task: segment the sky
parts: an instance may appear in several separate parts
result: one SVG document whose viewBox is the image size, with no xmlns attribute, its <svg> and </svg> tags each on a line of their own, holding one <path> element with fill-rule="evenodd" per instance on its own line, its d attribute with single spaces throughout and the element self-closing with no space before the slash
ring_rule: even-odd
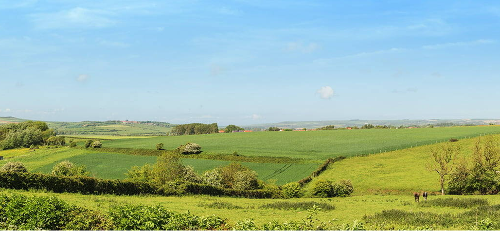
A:
<svg viewBox="0 0 500 231">
<path fill-rule="evenodd" d="M 104 1 L 48 0 L 0 0 L 0 116 L 13 116 L 27 119 L 51 121 L 116 120 L 154 120 L 179 124 L 193 122 L 246 125 L 285 121 L 344 120 L 354 119 L 435 119 L 500 118 L 500 1 L 372 0 L 347 1 L 247 0 L 210 1 L 182 0 L 108 0 Z"/>
</svg>

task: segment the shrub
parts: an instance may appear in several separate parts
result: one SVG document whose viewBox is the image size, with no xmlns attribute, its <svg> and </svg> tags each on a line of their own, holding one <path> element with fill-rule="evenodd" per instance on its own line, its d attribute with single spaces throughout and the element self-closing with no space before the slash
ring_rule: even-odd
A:
<svg viewBox="0 0 500 231">
<path fill-rule="evenodd" d="M 459 140 L 455 138 L 451 138 L 450 137 L 449 142 L 456 142 Z"/>
<path fill-rule="evenodd" d="M 204 204 L 206 203 L 199 204 L 198 206 L 207 208 L 222 209 L 242 209 L 243 207 L 236 205 L 233 204 L 228 202 L 219 201 L 215 201 L 215 202 Z"/>
<path fill-rule="evenodd" d="M 301 197 L 302 195 L 301 189 L 302 189 L 301 185 L 299 183 L 295 182 L 291 182 L 286 184 L 281 187 L 282 191 L 282 194 L 284 198 L 292 198 Z"/>
<path fill-rule="evenodd" d="M 165 150 L 163 149 L 164 145 L 163 143 L 160 143 L 156 144 L 156 150 Z"/>
<path fill-rule="evenodd" d="M 324 180 L 319 180 L 315 182 L 315 183 L 312 190 L 312 195 L 318 197 L 342 197 L 349 196 L 353 191 L 353 187 L 350 181 L 348 180 L 342 180 L 338 183 L 333 183 L 332 181 Z"/>
<path fill-rule="evenodd" d="M 134 182 L 150 182 L 152 181 L 154 176 L 153 173 L 153 168 L 151 165 L 147 164 L 141 167 L 137 166 L 133 166 L 126 174 L 127 176 L 126 180 L 128 180 Z"/>
<path fill-rule="evenodd" d="M 91 145 L 92 148 L 101 148 L 102 147 L 102 143 L 99 141 L 94 141 Z"/>
<path fill-rule="evenodd" d="M 234 180 L 233 189 L 240 190 L 244 190 L 255 189 L 258 187 L 257 176 L 256 172 L 254 171 L 238 171 L 240 172 L 236 172 L 234 176 Z"/>
<path fill-rule="evenodd" d="M 49 137 L 46 141 L 47 146 L 48 145 L 52 145 L 63 146 L 66 144 L 65 139 L 65 137 L 63 136 L 51 136 L 53 137 Z"/>
<path fill-rule="evenodd" d="M 85 166 L 78 166 L 68 161 L 63 161 L 53 166 L 52 173 L 52 174 L 58 176 L 88 176 L 91 174 L 87 171 Z"/>
<path fill-rule="evenodd" d="M 419 206 L 426 207 L 434 206 L 443 207 L 448 207 L 465 208 L 469 208 L 481 206 L 485 206 L 489 204 L 487 200 L 486 199 L 476 198 L 438 198 L 433 200 L 423 201 L 423 203 L 419 203 Z"/>
<path fill-rule="evenodd" d="M 178 152 L 182 154 L 198 154 L 202 152 L 201 150 L 201 146 L 195 143 L 187 143 L 187 144 L 179 146 L 177 149 Z"/>
<path fill-rule="evenodd" d="M 193 168 L 184 166 L 180 161 L 179 156 L 169 154 L 165 154 L 159 157 L 157 162 L 153 167 L 152 176 L 153 174 L 153 182 L 159 186 L 164 185 L 168 182 L 182 180 L 194 182 L 201 182 L 201 178 L 195 173 Z"/>
<path fill-rule="evenodd" d="M 73 141 L 69 143 L 71 144 L 69 146 L 72 148 L 77 147 L 77 143 Z"/>
<path fill-rule="evenodd" d="M 94 141 L 92 140 L 87 140 L 84 146 L 86 147 L 84 148 L 88 148 L 91 147 L 91 146 Z"/>
<path fill-rule="evenodd" d="M 220 168 L 216 168 L 216 169 L 206 171 L 202 176 L 202 179 L 204 183 L 215 187 L 223 187 L 222 178 L 222 176 L 220 172 Z"/>
<path fill-rule="evenodd" d="M 26 168 L 23 163 L 19 162 L 8 162 L 0 168 L 0 171 L 5 172 L 28 172 Z"/>
</svg>

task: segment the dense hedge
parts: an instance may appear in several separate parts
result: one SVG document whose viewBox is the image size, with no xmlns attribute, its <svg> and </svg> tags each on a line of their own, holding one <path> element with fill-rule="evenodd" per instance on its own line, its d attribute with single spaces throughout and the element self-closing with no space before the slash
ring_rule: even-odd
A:
<svg viewBox="0 0 500 231">
<path fill-rule="evenodd" d="M 347 157 L 341 156 L 337 157 L 328 159 L 313 172 L 307 177 L 298 181 L 299 184 L 304 185 L 310 182 L 315 177 L 319 176 L 323 171 L 327 170 L 327 169 L 329 165 L 341 160 L 345 159 Z"/>
<path fill-rule="evenodd" d="M 161 188 L 148 183 L 140 182 L 133 182 L 117 180 L 108 180 L 89 177 L 70 177 L 58 176 L 36 173 L 0 172 L 0 188 L 21 189 L 25 190 L 32 189 L 42 189 L 58 193 L 62 193 L 66 192 L 70 193 L 93 194 L 135 195 L 143 194 L 170 195 L 197 194 L 220 196 L 227 196 L 253 198 L 267 198 L 280 197 L 280 194 L 272 191 L 264 190 L 246 190 L 224 189 L 204 184 L 200 184 L 188 182 L 173 182 Z"/>
</svg>

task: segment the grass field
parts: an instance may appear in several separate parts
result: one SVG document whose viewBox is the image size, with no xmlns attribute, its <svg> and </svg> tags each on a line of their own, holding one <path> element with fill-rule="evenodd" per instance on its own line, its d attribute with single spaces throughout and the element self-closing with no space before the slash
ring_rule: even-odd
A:
<svg viewBox="0 0 500 231">
<path fill-rule="evenodd" d="M 461 138 L 477 136 L 481 134 L 500 133 L 500 126 L 467 126 L 463 127 L 428 128 L 410 129 L 374 129 L 319 131 L 293 132 L 263 132 L 197 135 L 187 136 L 166 136 L 143 139 L 126 139 L 112 140 L 103 142 L 104 147 L 154 149 L 157 143 L 164 143 L 165 149 L 173 149 L 188 142 L 194 142 L 201 145 L 203 151 L 208 153 L 229 154 L 235 152 L 247 156 L 263 156 L 286 157 L 313 159 L 325 159 L 338 156 L 352 156 L 396 150 L 433 143 L 446 141 L 451 138 Z"/>
<path fill-rule="evenodd" d="M 52 128 L 56 130 L 58 134 L 71 136 L 72 135 L 95 135 L 118 136 L 144 136 L 167 135 L 171 129 L 171 125 L 166 125 L 166 123 L 161 123 L 165 126 L 161 126 L 146 124 L 106 124 L 109 122 L 47 122 L 50 128 Z"/>
<path fill-rule="evenodd" d="M 19 161 L 24 163 L 30 171 L 35 172 L 50 173 L 54 165 L 64 160 L 68 160 L 76 164 L 85 165 L 88 171 L 92 173 L 95 177 L 107 179 L 123 179 L 126 177 L 125 173 L 134 166 L 141 166 L 145 164 L 154 164 L 158 158 L 153 156 L 143 156 L 108 153 L 100 153 L 93 151 L 89 151 L 82 149 L 73 149 L 65 147 L 66 148 L 49 149 L 43 148 L 33 152 L 28 149 L 20 149 L 0 151 L 0 155 L 4 155 L 4 160 L 0 162 L 0 166 L 9 161 Z M 257 172 L 260 179 L 265 181 L 275 179 L 277 184 L 283 184 L 294 181 L 297 181 L 307 176 L 318 167 L 319 163 L 253 163 L 243 162 L 242 164 Z M 198 159 L 182 159 L 183 164 L 193 166 L 196 172 L 200 173 L 221 166 L 227 165 L 232 162 L 227 161 Z"/>
<path fill-rule="evenodd" d="M 442 144 L 433 144 L 424 146 L 372 155 L 366 156 L 349 158 L 331 165 L 328 169 L 310 183 L 309 188 L 313 185 L 316 180 L 325 179 L 337 181 L 341 179 L 350 179 L 355 189 L 354 195 L 379 194 L 410 194 L 415 191 L 432 191 L 436 192 L 440 190 L 438 173 L 427 170 L 427 165 L 433 161 L 430 150 L 437 147 Z M 478 138 L 466 139 L 456 142 L 461 148 L 461 155 L 466 156 L 471 155 L 474 143 Z M 493 135 L 496 139 L 500 139 L 500 135 Z"/>
<path fill-rule="evenodd" d="M 167 197 L 155 196 L 124 196 L 102 195 L 86 195 L 66 193 L 60 194 L 37 191 L 6 190 L 0 188 L 0 194 L 19 193 L 28 195 L 45 196 L 54 196 L 73 204 L 89 208 L 94 210 L 106 212 L 111 205 L 121 204 L 161 205 L 172 211 L 184 213 L 188 211 L 196 215 L 217 215 L 228 219 L 230 224 L 249 218 L 253 219 L 255 223 L 260 225 L 268 222 L 275 221 L 283 222 L 288 221 L 298 221 L 304 219 L 308 214 L 306 210 L 293 210 L 263 209 L 259 206 L 280 201 L 295 202 L 305 202 L 310 201 L 326 203 L 335 206 L 335 210 L 321 211 L 314 217 L 326 223 L 330 222 L 335 225 L 352 224 L 355 220 L 362 222 L 365 215 L 371 216 L 384 210 L 396 209 L 409 212 L 430 212 L 438 214 L 448 213 L 457 214 L 469 210 L 458 208 L 448 207 L 420 206 L 414 202 L 412 195 L 367 195 L 326 199 L 316 198 L 272 199 L 255 199 L 200 196 Z M 469 196 L 434 196 L 430 195 L 429 201 L 439 198 L 479 198 L 486 199 L 491 205 L 500 204 L 500 196 L 483 196 L 479 195 Z M 222 202 L 242 207 L 237 209 L 211 208 L 205 205 L 214 202 Z M 473 224 L 463 227 L 433 227 L 437 229 L 469 229 Z"/>
</svg>

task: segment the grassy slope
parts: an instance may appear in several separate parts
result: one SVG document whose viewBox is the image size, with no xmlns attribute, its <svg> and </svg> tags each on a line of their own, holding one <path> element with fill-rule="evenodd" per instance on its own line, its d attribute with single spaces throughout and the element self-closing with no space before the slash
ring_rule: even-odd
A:
<svg viewBox="0 0 500 231">
<path fill-rule="evenodd" d="M 98 153 L 81 149 L 66 148 L 50 149 L 42 148 L 33 152 L 27 149 L 20 149 L 0 151 L 0 155 L 4 156 L 5 160 L 0 161 L 0 166 L 9 161 L 21 161 L 27 166 L 29 170 L 35 172 L 50 173 L 53 166 L 58 163 L 64 160 L 68 160 L 76 164 L 85 165 L 90 172 L 96 177 L 108 179 L 123 179 L 126 177 L 125 173 L 133 166 L 141 166 L 145 164 L 154 164 L 157 158 L 153 156 L 139 156 L 122 154 L 106 153 Z M 260 179 L 264 180 L 275 179 L 277 184 L 283 184 L 294 181 L 297 181 L 307 176 L 318 167 L 318 163 L 290 164 L 262 163 L 241 163 L 244 165 L 257 172 Z M 202 173 L 207 170 L 220 166 L 226 165 L 230 163 L 229 161 L 210 160 L 202 159 L 182 159 L 184 164 L 193 166 L 198 173 Z"/>
<path fill-rule="evenodd" d="M 324 159 L 337 156 L 350 156 L 401 149 L 419 145 L 434 143 L 438 141 L 445 141 L 451 138 L 458 138 L 488 133 L 500 133 L 500 126 L 477 126 L 471 127 L 424 128 L 418 129 L 380 129 L 358 130 L 313 131 L 299 132 L 262 132 L 181 136 L 167 136 L 144 139 L 122 139 L 103 142 L 105 147 L 134 148 L 154 149 L 157 143 L 164 143 L 166 149 L 173 149 L 188 142 L 194 142 L 200 144 L 204 152 L 228 154 L 236 152 L 243 155 L 254 156 L 265 156 L 290 157 L 312 159 Z"/>
<path fill-rule="evenodd" d="M 348 158 L 332 165 L 318 177 L 313 180 L 308 186 L 310 188 L 316 180 L 325 179 L 337 181 L 341 179 L 351 179 L 355 190 L 355 195 L 376 194 L 408 194 L 415 191 L 434 191 L 436 192 L 440 190 L 438 173 L 429 171 L 426 166 L 432 162 L 430 150 L 442 144 L 434 144 L 396 151 L 361 157 Z M 473 145 L 477 138 L 459 140 L 456 144 L 461 146 L 461 155 L 470 155 L 472 152 Z M 494 136 L 500 139 L 500 134 Z"/>
<path fill-rule="evenodd" d="M 97 135 L 120 136 L 142 136 L 161 135 L 165 135 L 169 133 L 171 129 L 170 127 L 166 127 L 156 126 L 144 124 L 115 124 L 95 126 L 83 126 L 90 122 L 47 122 L 48 126 L 56 130 L 60 134 L 64 134 L 69 136 L 74 135 Z"/>
</svg>

